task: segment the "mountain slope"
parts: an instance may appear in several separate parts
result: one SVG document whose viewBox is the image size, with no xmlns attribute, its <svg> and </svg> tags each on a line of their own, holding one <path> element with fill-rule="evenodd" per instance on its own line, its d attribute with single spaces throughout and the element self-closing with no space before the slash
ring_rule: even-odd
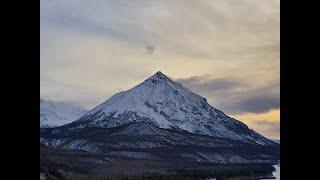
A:
<svg viewBox="0 0 320 180">
<path fill-rule="evenodd" d="M 86 113 L 86 110 L 80 107 L 78 107 L 68 103 L 59 102 L 45 101 L 41 99 L 40 100 L 40 127 L 49 127 L 60 126 L 69 123 L 78 119 L 84 114 Z"/>
<path fill-rule="evenodd" d="M 55 128 L 41 129 L 41 138 L 40 142 L 46 146 L 63 149 L 78 149 L 90 152 L 140 159 L 160 160 L 173 159 L 197 162 L 203 162 L 220 163 L 224 164 L 229 163 L 268 163 L 277 161 L 279 154 L 279 146 L 264 146 L 256 144 L 244 143 L 225 138 L 213 138 L 210 136 L 191 133 L 180 129 L 166 129 L 160 128 L 150 122 L 142 122 L 134 122 L 110 128 L 96 127 L 90 127 L 78 129 L 71 129 L 67 126 L 64 126 Z"/>
</svg>

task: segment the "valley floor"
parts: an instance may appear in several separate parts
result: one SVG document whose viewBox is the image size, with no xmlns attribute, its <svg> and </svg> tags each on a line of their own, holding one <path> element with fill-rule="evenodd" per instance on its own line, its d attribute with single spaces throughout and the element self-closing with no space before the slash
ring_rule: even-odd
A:
<svg viewBox="0 0 320 180">
<path fill-rule="evenodd" d="M 40 147 L 40 175 L 41 179 L 53 179 L 92 179 L 121 180 L 158 179 L 156 180 L 184 179 L 197 180 L 209 178 L 238 180 L 243 179 L 253 179 L 270 178 L 274 169 L 271 164 L 245 164 L 221 165 L 198 163 L 186 163 L 168 159 L 169 160 L 163 161 L 141 159 L 123 158 L 123 157 L 89 153 L 83 151 L 65 150 L 50 149 L 45 147 Z"/>
</svg>

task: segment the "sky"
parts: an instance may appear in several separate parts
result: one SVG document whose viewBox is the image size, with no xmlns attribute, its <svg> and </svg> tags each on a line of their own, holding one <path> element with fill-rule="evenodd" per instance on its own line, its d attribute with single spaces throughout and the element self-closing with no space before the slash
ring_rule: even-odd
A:
<svg viewBox="0 0 320 180">
<path fill-rule="evenodd" d="M 106 100 L 117 92 L 129 89 L 158 71 L 162 72 L 174 80 L 178 81 L 191 90 L 207 98 L 209 103 L 229 115 L 246 123 L 249 127 L 270 138 L 279 139 L 280 135 L 280 0 L 274 0 L 128 0 L 41 0 L 40 19 L 40 98 L 53 101 L 71 102 L 89 109 Z"/>
</svg>

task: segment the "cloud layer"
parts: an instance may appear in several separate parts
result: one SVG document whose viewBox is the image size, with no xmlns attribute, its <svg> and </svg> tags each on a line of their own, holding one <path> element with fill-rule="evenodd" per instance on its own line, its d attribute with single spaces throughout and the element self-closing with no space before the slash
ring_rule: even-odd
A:
<svg viewBox="0 0 320 180">
<path fill-rule="evenodd" d="M 174 0 L 141 0 L 133 1 L 125 0 L 121 1 L 107 0 L 67 0 L 41 0 L 41 35 L 41 70 L 40 88 L 42 97 L 49 100 L 73 102 L 90 108 L 102 102 L 118 91 L 125 90 L 139 83 L 152 74 L 160 70 L 174 79 L 178 79 L 188 87 L 204 96 L 214 105 L 232 114 L 238 114 L 250 112 L 261 113 L 274 108 L 279 108 L 279 81 L 280 63 L 279 56 L 280 4 L 279 0 Z"/>
<path fill-rule="evenodd" d="M 176 79 L 181 83 L 190 89 L 195 91 L 202 95 L 207 97 L 210 101 L 210 103 L 227 112 L 232 114 L 249 113 L 251 112 L 256 113 L 261 113 L 280 108 L 280 85 L 279 80 L 270 83 L 262 84 L 261 86 L 255 87 L 255 84 L 249 84 L 245 82 L 238 79 L 230 78 L 215 78 L 210 75 L 205 75 L 201 76 L 194 76 L 189 78 L 181 79 Z"/>
<path fill-rule="evenodd" d="M 240 120 L 246 124 L 250 127 L 266 136 L 273 139 L 280 139 L 280 110 L 270 110 L 270 111 L 263 113 L 258 113 L 260 114 L 254 113 L 247 113 L 240 115 L 234 115 L 233 117 L 239 120 Z"/>
</svg>

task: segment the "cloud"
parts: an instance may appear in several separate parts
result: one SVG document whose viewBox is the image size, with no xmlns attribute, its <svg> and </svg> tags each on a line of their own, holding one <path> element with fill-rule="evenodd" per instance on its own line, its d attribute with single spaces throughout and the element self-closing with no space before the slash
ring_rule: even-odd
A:
<svg viewBox="0 0 320 180">
<path fill-rule="evenodd" d="M 183 1 L 173 1 L 165 0 L 160 2 L 153 0 L 133 2 L 131 1 L 99 1 L 95 0 L 91 1 L 74 1 L 64 2 L 60 0 L 54 1 L 43 0 L 41 4 L 41 22 L 51 27 L 70 28 L 76 31 L 80 31 L 90 33 L 135 45 L 140 45 L 146 42 L 155 42 L 168 52 L 196 58 L 221 58 L 226 59 L 226 53 L 230 56 L 237 56 L 250 50 L 255 54 L 257 50 L 263 53 L 268 53 L 271 47 L 278 47 L 279 41 L 278 33 L 279 31 L 279 6 L 277 1 L 264 0 L 258 3 L 252 1 L 214 0 L 216 1 L 203 0 L 199 1 L 192 0 L 187 3 Z"/>
<path fill-rule="evenodd" d="M 275 80 L 274 82 L 268 82 L 260 86 L 256 86 L 256 84 L 250 84 L 243 80 L 238 79 L 234 78 L 215 78 L 211 75 L 204 75 L 202 76 L 195 76 L 188 78 L 181 79 L 177 79 L 179 82 L 190 89 L 195 91 L 209 99 L 212 105 L 218 108 L 220 108 L 228 113 L 233 114 L 249 113 L 250 112 L 255 113 L 259 113 L 266 112 L 272 109 L 280 109 L 280 87 L 279 80 Z"/>
<path fill-rule="evenodd" d="M 258 113 L 265 112 L 271 109 L 276 109 L 280 108 L 280 103 L 279 96 L 277 95 L 267 95 L 259 94 L 262 96 L 250 96 L 250 94 L 246 95 L 242 98 L 236 101 L 232 104 L 226 105 L 226 108 L 230 109 L 229 111 L 233 110 L 234 113 L 239 113 L 254 112 Z"/>
<path fill-rule="evenodd" d="M 261 121 L 249 122 L 245 122 L 249 127 L 260 133 L 269 138 L 274 139 L 280 139 L 280 123 L 279 121 L 275 122 L 271 122 L 266 120 L 267 121 Z"/>
<path fill-rule="evenodd" d="M 279 109 L 280 47 L 280 0 L 187 0 L 161 0 L 138 0 L 134 1 L 96 0 L 41 0 L 40 15 L 40 90 L 41 96 L 49 100 L 73 102 L 91 108 L 104 101 L 117 92 L 128 89 L 141 82 L 155 72 L 160 70 L 201 95 L 206 97 L 211 104 L 229 114 L 235 115 L 251 113 L 258 113 L 263 114 L 272 108 Z"/>
<path fill-rule="evenodd" d="M 207 92 L 214 91 L 219 91 L 227 89 L 233 88 L 239 85 L 240 84 L 236 82 L 225 78 L 207 79 L 206 75 L 204 76 L 193 76 L 189 78 L 183 79 L 177 79 L 177 81 L 178 81 L 187 87 L 198 90 L 199 91 L 203 91 Z"/>
<path fill-rule="evenodd" d="M 264 113 L 247 113 L 239 115 L 233 115 L 232 117 L 236 119 L 240 120 L 256 131 L 270 138 L 275 139 L 280 139 L 280 109 L 274 109 Z"/>
</svg>

